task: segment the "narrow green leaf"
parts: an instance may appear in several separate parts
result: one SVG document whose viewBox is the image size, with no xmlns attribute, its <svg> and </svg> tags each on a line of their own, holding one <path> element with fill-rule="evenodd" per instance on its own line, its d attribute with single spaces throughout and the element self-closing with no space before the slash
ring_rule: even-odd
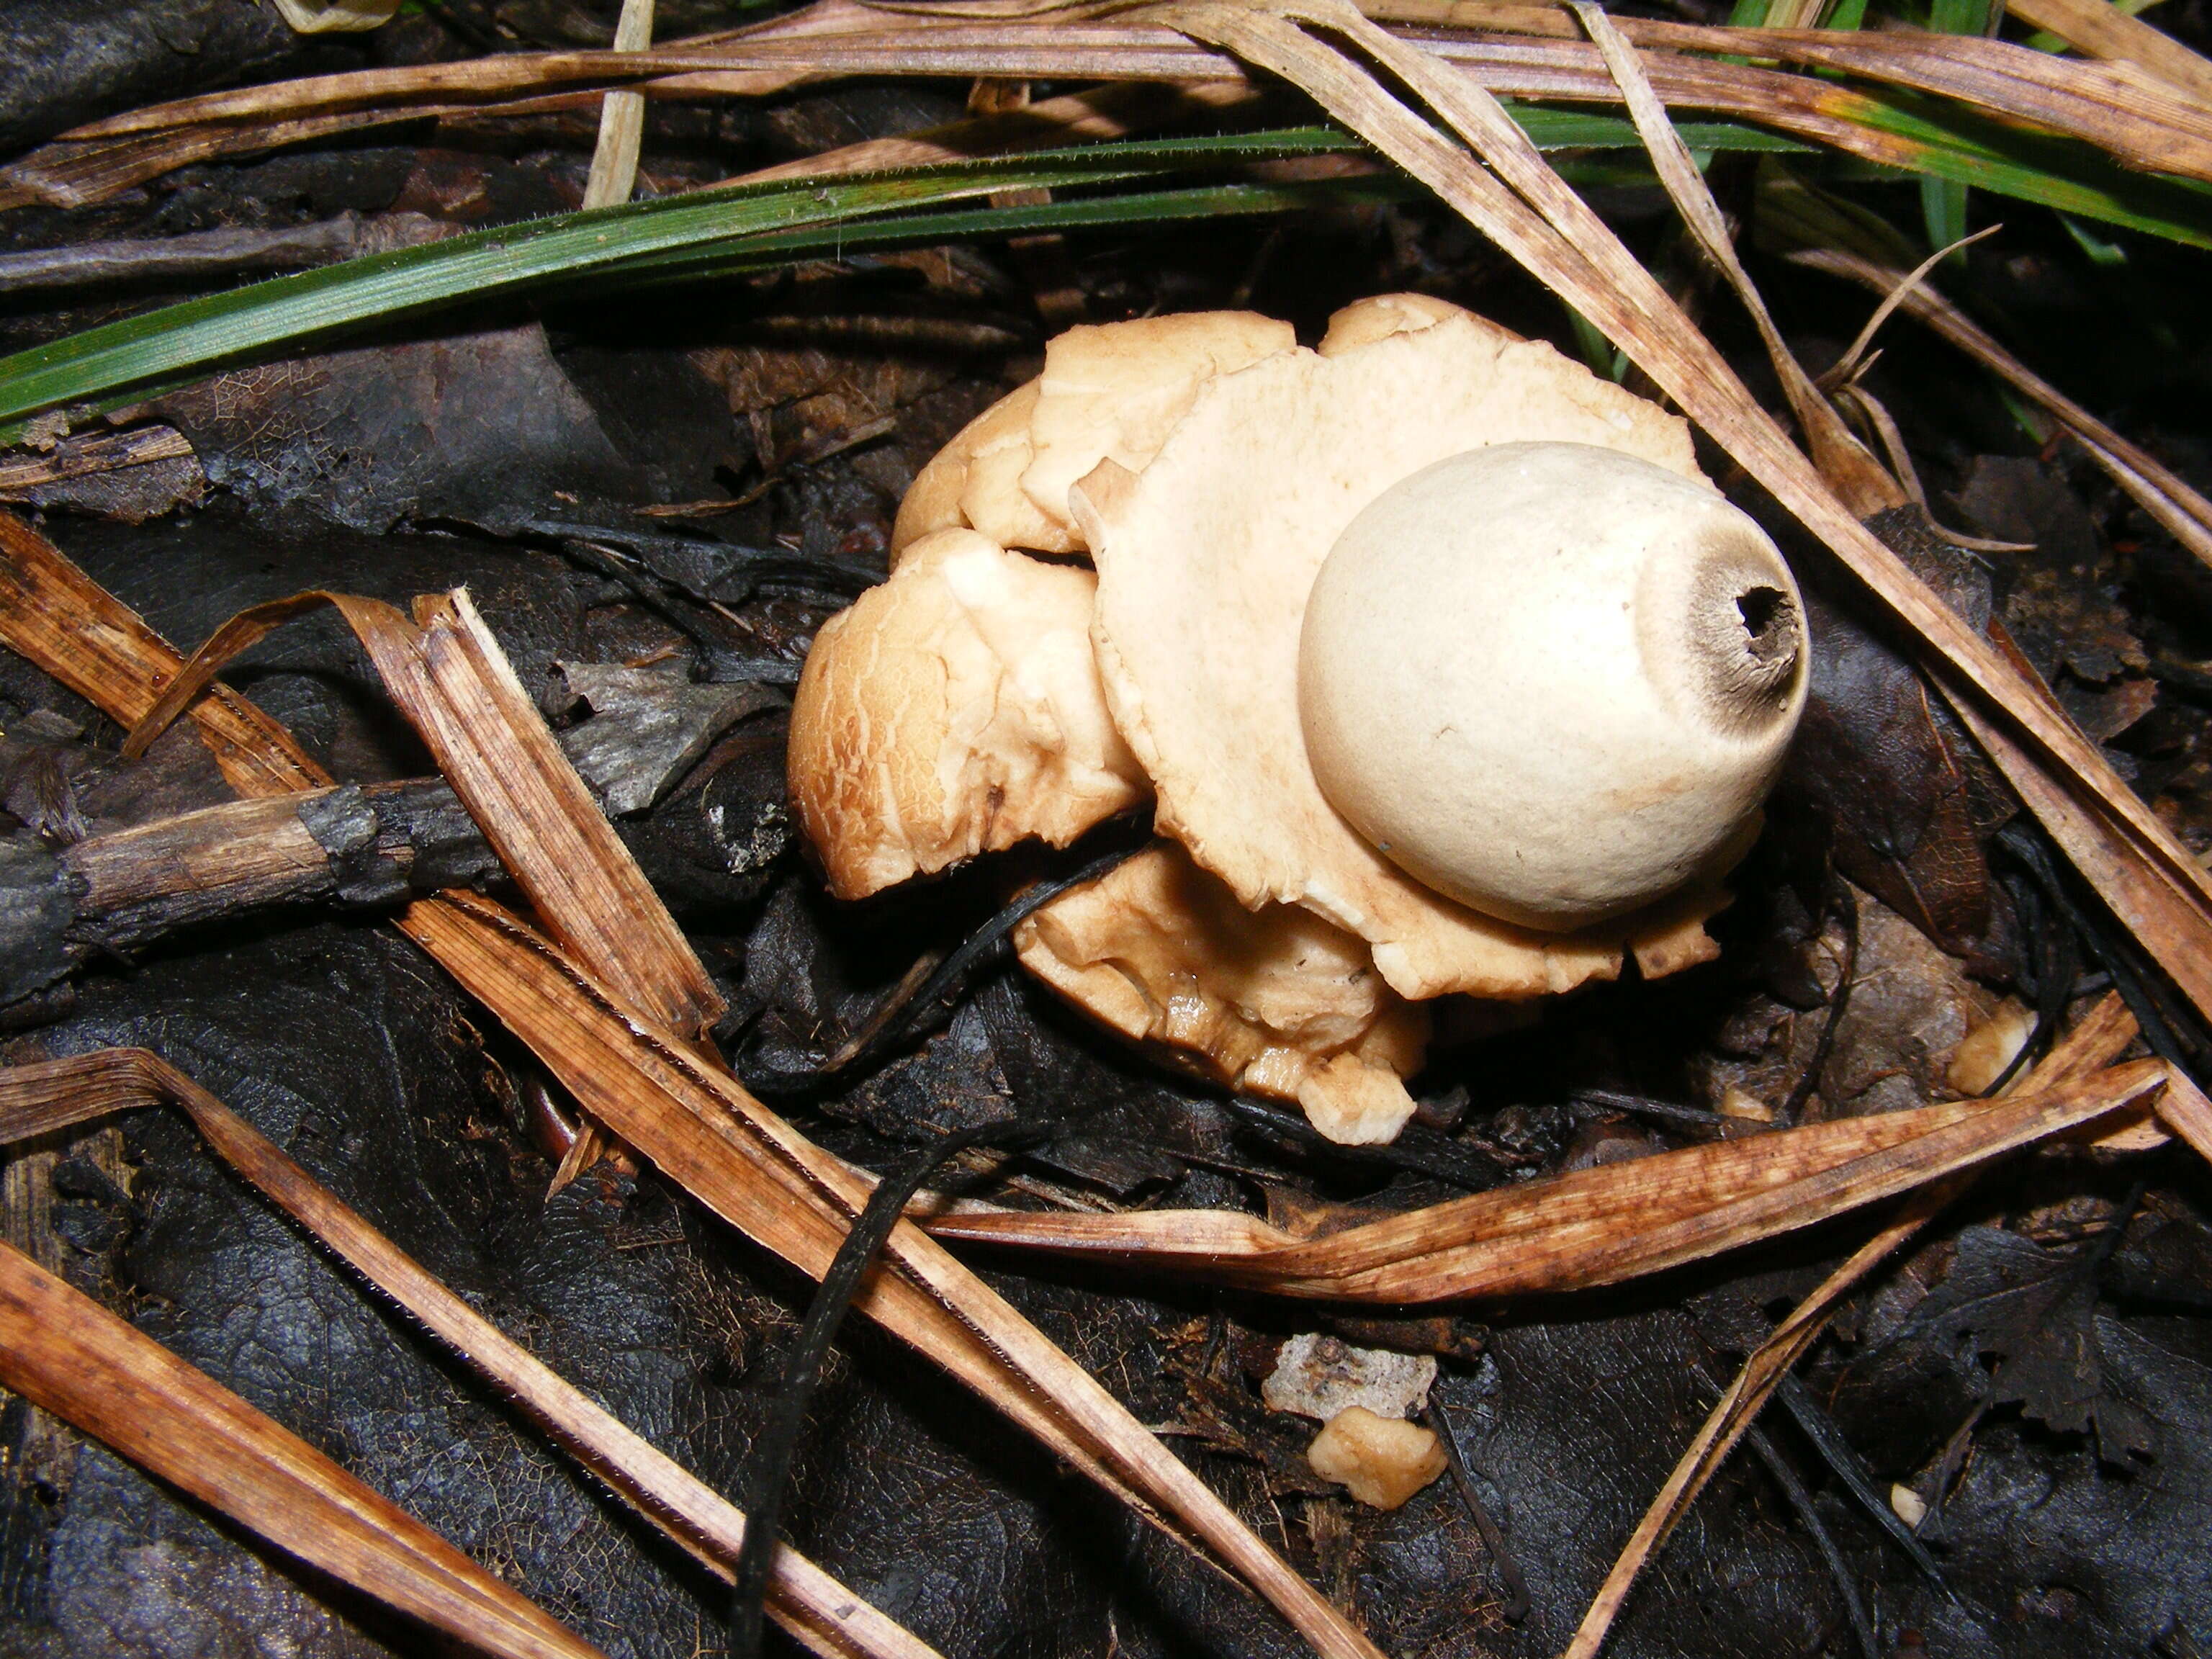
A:
<svg viewBox="0 0 2212 1659">
<path fill-rule="evenodd" d="M 1909 179 L 1917 175 L 1943 179 L 2087 218 L 2148 232 L 2194 246 L 2212 248 L 2212 189 L 2194 180 L 2130 171 L 2083 143 L 2021 131 L 1972 116 L 1952 104 L 1898 89 L 1839 91 L 1835 112 L 1904 143 L 1912 154 L 1905 167 L 1893 169 L 1847 159 L 1832 164 L 1832 177 Z"/>
<path fill-rule="evenodd" d="M 1923 177 L 1918 181 L 1923 219 L 1930 250 L 1949 246 L 1966 235 L 1968 191 L 1966 185 L 1949 179 Z M 1962 258 L 1962 253 L 1951 256 L 1955 260 Z"/>
</svg>

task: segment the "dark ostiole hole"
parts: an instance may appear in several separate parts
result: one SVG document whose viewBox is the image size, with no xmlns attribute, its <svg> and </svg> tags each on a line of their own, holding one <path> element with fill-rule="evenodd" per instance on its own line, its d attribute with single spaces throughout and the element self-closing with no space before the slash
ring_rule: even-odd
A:
<svg viewBox="0 0 2212 1659">
<path fill-rule="evenodd" d="M 1736 605 L 1746 634 L 1754 647 L 1768 642 L 1772 631 L 1785 612 L 1788 604 L 1786 597 L 1779 589 L 1761 585 L 1749 589 L 1737 596 Z"/>
</svg>

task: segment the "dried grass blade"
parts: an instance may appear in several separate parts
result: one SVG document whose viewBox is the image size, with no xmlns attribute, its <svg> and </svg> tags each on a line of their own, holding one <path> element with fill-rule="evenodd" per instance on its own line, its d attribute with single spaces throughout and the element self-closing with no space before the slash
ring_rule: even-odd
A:
<svg viewBox="0 0 2212 1659">
<path fill-rule="evenodd" d="M 1801 249 L 1786 255 L 1795 264 L 1859 283 L 1885 296 L 1884 306 L 1903 309 L 2050 412 L 2070 430 L 2102 468 L 2163 527 L 2201 561 L 2212 567 L 2212 502 L 2165 465 L 2028 368 L 1950 302 L 1925 285 L 1925 270 L 1903 274 L 1843 249 Z"/>
<path fill-rule="evenodd" d="M 992 1212 L 943 1215 L 927 1223 L 934 1236 L 1089 1255 L 1175 1269 L 1252 1290 L 1320 1299 L 1402 1304 L 1581 1289 L 1620 1282 L 1805 1227 L 1951 1175 L 2153 1097 L 2165 1085 L 2164 1066 L 2146 1060 L 2037 1092 L 1828 1122 L 1689 1148 L 1455 1200 L 1308 1241 L 1290 1240 L 1261 1222 L 1209 1212 L 1143 1212 L 1126 1214 Z"/>
<path fill-rule="evenodd" d="M 278 1547 L 388 1605 L 502 1659 L 604 1659 L 604 1656 L 427 1528 L 210 1378 L 11 1248 L 0 1244 L 0 1382 Z"/>
<path fill-rule="evenodd" d="M 0 1069 L 0 1145 L 133 1108 L 174 1104 L 186 1114 L 213 1150 L 237 1173 L 501 1389 L 638 1511 L 726 1581 L 743 1540 L 746 1518 L 733 1506 L 515 1343 L 212 1095 L 155 1054 L 142 1049 L 109 1049 L 73 1058 Z M 770 1615 L 824 1659 L 938 1659 L 935 1650 L 787 1547 L 779 1553 L 770 1591 Z"/>
<path fill-rule="evenodd" d="M 1662 185 L 1702 247 L 1723 274 L 1751 317 L 1815 465 L 1841 500 L 1861 519 L 1904 505 L 1908 496 L 1850 433 L 1789 348 L 1740 258 L 1721 210 L 1631 45 L 1601 9 L 1586 0 L 1570 0 L 1571 9 L 1601 52 Z"/>
<path fill-rule="evenodd" d="M 2157 1103 L 2157 1115 L 2162 1126 L 2205 1158 L 2212 1162 L 2212 1102 L 2185 1073 L 2169 1067 L 2168 1086 Z"/>
<path fill-rule="evenodd" d="M 2166 81 L 2203 104 L 2212 105 L 2212 63 L 2179 41 L 2106 0 L 2008 0 L 2008 12 L 2057 35 L 2094 58 L 2136 65 Z"/>
<path fill-rule="evenodd" d="M 799 1135 L 717 1067 L 630 1020 L 586 971 L 490 902 L 458 894 L 410 908 L 401 925 L 545 1061 L 592 1113 L 717 1214 L 814 1277 L 824 1271 L 868 1190 L 867 1181 Z M 1093 1479 L 1198 1543 L 1273 1603 L 1319 1652 L 1374 1659 L 1375 1650 L 1348 1620 L 1283 1563 L 1091 1377 L 916 1227 L 902 1223 L 855 1306 L 953 1373 Z"/>
<path fill-rule="evenodd" d="M 777 164 L 720 181 L 720 185 L 755 184 L 785 179 L 836 176 L 894 167 L 935 165 L 988 155 L 1008 155 L 1085 142 L 1108 141 L 1221 113 L 1258 100 L 1258 91 L 1241 80 L 1172 85 L 1138 82 L 1101 86 L 1042 100 L 1010 110 L 972 117 L 896 137 L 870 140 Z"/>
<path fill-rule="evenodd" d="M 2181 895 L 2166 923 L 2212 960 L 2212 879 L 2081 732 L 2045 705 L 2009 663 L 1849 512 L 1759 404 L 1690 319 L 1556 173 L 1490 95 L 1428 55 L 1371 25 L 1344 0 L 1281 0 L 1263 9 L 1200 2 L 1150 13 L 1286 77 L 1437 193 L 1598 326 L 1880 598 L 1938 659 L 2020 727 L 2092 808 L 2108 854 L 2087 872 L 2095 882 L 2112 864 L 2135 859 L 2156 866 Z M 1294 18 L 1349 40 L 1433 108 L 1496 174 L 1436 132 L 1348 58 L 1292 26 Z"/>
<path fill-rule="evenodd" d="M 555 739 L 464 590 L 418 600 L 415 622 L 382 602 L 326 592 L 302 594 L 252 608 L 219 629 L 134 727 L 124 748 L 134 756 L 195 698 L 226 661 L 288 620 L 325 604 L 337 608 L 363 643 L 398 705 L 423 738 L 441 770 L 555 935 L 606 981 L 622 986 L 630 1007 L 647 1019 L 694 1041 L 720 1018 L 725 1005 L 694 952 Z"/>
<path fill-rule="evenodd" d="M 1826 1328 L 1838 1304 L 1855 1285 L 1950 1203 L 1971 1180 L 1971 1174 L 1959 1174 L 1913 1194 L 1891 1220 L 1798 1304 L 1751 1355 L 1704 1424 L 1642 1519 L 1582 1620 L 1564 1659 L 1595 1659 L 1638 1574 L 1676 1526 L 1779 1384 Z M 2030 1074 L 2022 1087 L 2039 1092 L 2082 1085 L 2117 1058 L 2136 1035 L 2135 1023 L 2117 994 L 2108 994 Z"/>
<path fill-rule="evenodd" d="M 160 686 L 181 668 L 181 659 L 158 634 L 101 589 L 18 516 L 0 508 L 0 641 L 127 726 L 155 708 Z M 327 785 L 332 781 L 283 727 L 225 686 L 217 684 L 191 711 L 195 724 L 229 784 L 244 795 L 280 794 Z"/>
</svg>

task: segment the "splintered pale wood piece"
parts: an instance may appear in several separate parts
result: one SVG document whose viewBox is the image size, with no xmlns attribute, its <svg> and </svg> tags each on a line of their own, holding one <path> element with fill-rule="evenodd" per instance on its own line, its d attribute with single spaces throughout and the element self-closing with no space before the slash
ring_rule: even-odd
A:
<svg viewBox="0 0 2212 1659">
<path fill-rule="evenodd" d="M 420 1522 L 176 1355 L 7 1245 L 0 1245 L 0 1382 L 281 1549 L 397 1609 L 503 1659 L 604 1659 L 604 1656 Z"/>
<path fill-rule="evenodd" d="M 514 1342 L 208 1091 L 148 1050 L 110 1049 L 58 1060 L 0 1069 L 0 1146 L 129 1109 L 173 1104 L 183 1110 L 223 1161 L 373 1285 L 392 1298 L 527 1413 L 643 1516 L 726 1581 L 743 1540 L 744 1515 Z M 770 1589 L 769 1613 L 814 1651 L 832 1659 L 936 1659 L 935 1651 L 788 1547 L 779 1553 Z"/>
</svg>

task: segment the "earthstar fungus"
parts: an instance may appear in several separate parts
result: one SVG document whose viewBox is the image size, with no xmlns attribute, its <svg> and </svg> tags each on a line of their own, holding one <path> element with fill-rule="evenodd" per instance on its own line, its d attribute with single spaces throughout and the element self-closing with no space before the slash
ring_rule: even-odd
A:
<svg viewBox="0 0 2212 1659">
<path fill-rule="evenodd" d="M 793 714 L 792 798 L 837 895 L 854 899 L 1029 838 L 1059 845 L 1150 798 L 1159 841 L 1103 878 L 1053 900 L 1016 932 L 1024 965 L 1107 1026 L 1234 1087 L 1297 1101 L 1322 1133 L 1347 1144 L 1391 1139 L 1406 1121 L 1435 997 L 1524 1001 L 1617 975 L 1632 953 L 1648 978 L 1712 957 L 1702 922 L 1728 901 L 1718 880 L 1747 846 L 1805 696 L 1804 642 L 1797 589 L 1772 545 L 1698 474 L 1684 422 L 1537 343 L 1425 295 L 1384 295 L 1339 312 L 1317 349 L 1298 347 L 1286 325 L 1243 313 L 1201 313 L 1072 330 L 1048 343 L 1043 374 L 979 416 L 916 477 L 894 526 L 891 578 L 824 627 L 808 660 Z"/>
</svg>

